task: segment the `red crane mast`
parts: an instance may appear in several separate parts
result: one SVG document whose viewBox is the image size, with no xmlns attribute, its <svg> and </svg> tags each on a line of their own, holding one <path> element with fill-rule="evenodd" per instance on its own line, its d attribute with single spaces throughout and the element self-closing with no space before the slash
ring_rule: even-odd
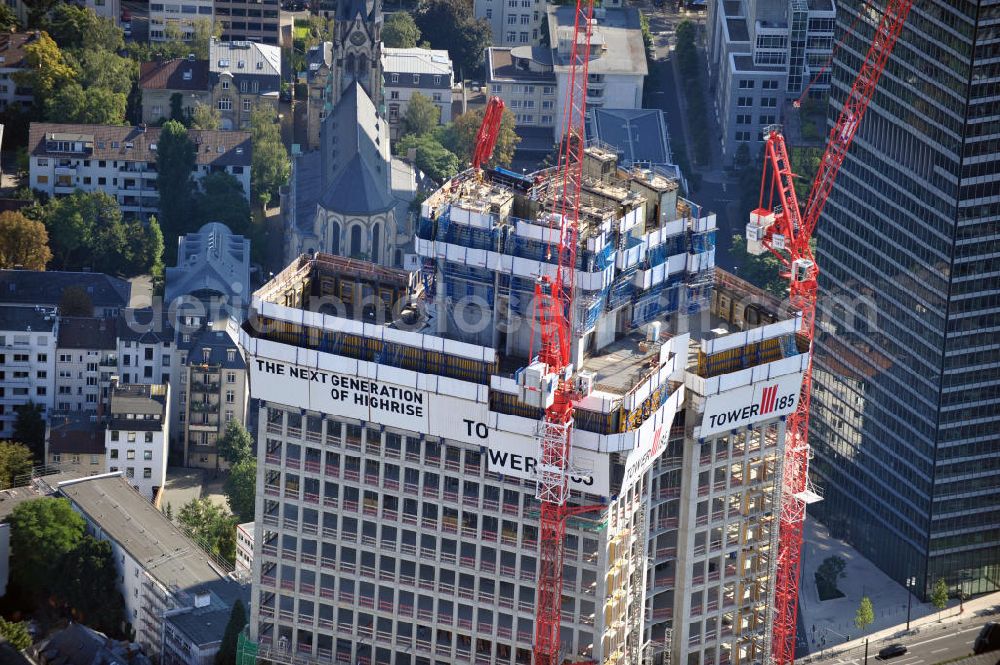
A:
<svg viewBox="0 0 1000 665">
<path fill-rule="evenodd" d="M 776 255 L 788 271 L 791 307 L 802 314 L 801 332 L 812 350 L 817 299 L 818 270 L 809 242 L 830 192 L 912 5 L 914 0 L 888 0 L 859 73 L 832 129 L 805 207 L 800 210 L 794 187 L 794 176 L 780 127 L 770 127 L 765 130 L 765 158 L 760 207 L 751 213 L 751 223 L 747 226 L 748 246 L 756 244 Z M 794 662 L 798 593 L 801 568 L 801 551 L 806 505 L 817 498 L 810 490 L 807 482 L 809 453 L 808 434 L 812 367 L 811 360 L 804 375 L 799 405 L 787 420 L 780 518 L 772 649 L 774 665 L 789 665 Z M 772 175 L 768 207 L 763 206 L 769 165 Z M 864 17 L 871 23 L 876 22 L 871 13 Z M 867 4 L 860 11 L 869 11 Z"/>
<path fill-rule="evenodd" d="M 477 133 L 472 159 L 472 167 L 477 170 L 491 159 L 498 137 L 501 126 L 502 116 L 505 106 L 504 102 L 498 97 L 494 96 L 489 99 L 480 128 Z"/>
<path fill-rule="evenodd" d="M 535 331 L 540 342 L 537 358 L 557 381 L 553 400 L 546 408 L 538 429 L 539 459 L 536 496 L 540 502 L 539 567 L 534 649 L 534 665 L 558 665 L 560 660 L 560 634 L 562 599 L 564 542 L 567 518 L 571 510 L 567 507 L 573 409 L 576 393 L 572 380 L 572 314 L 585 137 L 586 101 L 593 7 L 593 0 L 575 0 L 574 33 L 570 55 L 562 138 L 549 216 L 550 240 L 548 262 L 555 264 L 554 275 L 541 275 L 535 286 Z M 554 257 L 551 244 L 556 244 Z"/>
</svg>

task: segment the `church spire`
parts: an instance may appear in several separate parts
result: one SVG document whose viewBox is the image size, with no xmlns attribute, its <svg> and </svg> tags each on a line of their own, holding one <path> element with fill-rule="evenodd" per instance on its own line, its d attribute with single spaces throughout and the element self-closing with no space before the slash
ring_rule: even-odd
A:
<svg viewBox="0 0 1000 665">
<path fill-rule="evenodd" d="M 355 82 L 361 85 L 377 109 L 381 109 L 382 99 L 381 44 L 382 13 L 381 0 L 338 0 L 335 15 L 334 42 L 334 85 L 332 102 L 335 106 L 346 89 Z"/>
</svg>

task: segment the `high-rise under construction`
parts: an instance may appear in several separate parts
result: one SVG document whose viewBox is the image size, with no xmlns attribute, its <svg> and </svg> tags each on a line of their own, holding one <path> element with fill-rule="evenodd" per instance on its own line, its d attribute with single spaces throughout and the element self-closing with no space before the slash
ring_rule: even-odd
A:
<svg viewBox="0 0 1000 665">
<path fill-rule="evenodd" d="M 251 397 L 260 400 L 251 636 L 261 658 L 279 662 L 398 663 L 531 663 L 538 573 L 537 429 L 547 398 L 546 383 L 532 376 L 538 341 L 532 326 L 534 283 L 551 270 L 559 238 L 547 219 L 558 185 L 553 170 L 525 176 L 498 169 L 459 174 L 423 202 L 410 272 L 322 254 L 301 257 L 254 294 L 251 315 L 240 336 L 251 371 Z M 731 293 L 713 308 L 727 310 L 721 320 L 709 311 L 713 295 L 715 217 L 680 197 L 677 182 L 655 171 L 619 169 L 614 153 L 594 145 L 585 150 L 572 321 L 574 378 L 580 397 L 574 409 L 570 517 L 564 549 L 561 643 L 568 662 L 747 664 L 765 659 L 769 651 L 785 416 L 794 411 L 807 358 L 794 317 L 747 330 L 728 331 L 724 320 L 750 320 Z"/>
</svg>

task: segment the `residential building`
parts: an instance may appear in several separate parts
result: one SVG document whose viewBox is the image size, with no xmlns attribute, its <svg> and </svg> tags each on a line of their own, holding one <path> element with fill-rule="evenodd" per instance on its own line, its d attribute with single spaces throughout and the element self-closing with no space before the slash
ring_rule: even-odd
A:
<svg viewBox="0 0 1000 665">
<path fill-rule="evenodd" d="M 177 266 L 166 267 L 165 286 L 165 302 L 172 303 L 179 297 L 190 296 L 201 300 L 211 312 L 213 298 L 226 303 L 228 312 L 236 316 L 244 304 L 248 301 L 250 293 L 250 240 L 241 235 L 235 235 L 224 223 L 212 222 L 203 226 L 196 232 L 188 233 L 178 240 Z"/>
<path fill-rule="evenodd" d="M 213 100 L 209 82 L 209 69 L 207 61 L 196 59 L 192 57 L 141 63 L 138 84 L 142 98 L 142 121 L 148 125 L 158 125 L 162 119 L 172 117 L 172 99 L 174 95 L 180 95 L 181 109 L 185 115 L 190 116 L 198 105 L 213 105 Z"/>
<path fill-rule="evenodd" d="M 245 362 L 235 340 L 222 321 L 218 326 L 209 326 L 196 333 L 183 335 L 177 344 L 181 371 L 179 408 L 184 411 L 179 421 L 183 429 L 184 452 L 183 457 L 185 466 L 206 468 L 218 470 L 228 468 L 228 463 L 218 455 L 217 441 L 223 437 L 230 421 L 246 422 L 248 391 Z"/>
<path fill-rule="evenodd" d="M 829 528 L 901 584 L 915 576 L 915 594 L 925 598 L 939 578 L 968 596 L 1000 590 L 1000 489 L 996 443 L 1000 436 L 1000 415 L 994 405 L 1000 389 L 1000 330 L 997 326 L 996 266 L 1000 260 L 996 218 L 1000 189 L 998 149 L 993 127 L 999 97 L 993 80 L 995 65 L 982 55 L 990 50 L 996 5 L 935 0 L 914 3 L 816 228 L 824 325 L 817 327 L 810 438 L 816 454 L 810 468 L 826 496 L 814 512 Z M 832 63 L 831 115 L 839 113 L 874 34 L 866 5 L 856 0 L 838 1 L 837 33 L 845 38 Z"/>
<path fill-rule="evenodd" d="M 242 591 L 238 584 L 226 578 L 225 572 L 175 525 L 119 475 L 106 474 L 58 483 L 58 490 L 84 518 L 88 532 L 98 539 L 110 542 L 119 576 L 118 590 L 124 598 L 127 620 L 135 630 L 135 639 L 152 660 L 169 664 L 203 665 L 211 660 L 212 646 L 221 640 L 232 604 Z M 190 615 L 196 616 L 202 627 L 198 630 L 190 629 Z M 229 604 L 224 612 L 218 608 L 218 598 Z M 211 616 L 198 612 L 210 608 Z"/>
<path fill-rule="evenodd" d="M 70 622 L 65 627 L 47 636 L 37 644 L 31 646 L 27 651 L 33 657 L 27 662 L 39 665 L 92 665 L 97 662 L 106 665 L 151 665 L 152 661 L 140 651 L 138 644 L 126 641 L 113 640 L 104 634 L 81 623 Z"/>
<path fill-rule="evenodd" d="M 24 49 L 38 38 L 36 32 L 20 33 L 0 33 L 0 110 L 4 110 L 11 106 L 18 106 L 22 108 L 30 107 L 33 103 L 34 97 L 31 89 L 17 84 L 14 79 L 14 75 L 25 70 L 27 65 L 24 61 L 25 53 Z"/>
<path fill-rule="evenodd" d="M 146 385 L 116 385 L 112 385 L 105 440 L 107 472 L 120 474 L 148 500 L 158 502 L 160 490 L 165 484 L 169 435 L 169 385 L 158 384 Z"/>
<path fill-rule="evenodd" d="M 333 42 L 323 42 L 311 47 L 306 55 L 306 85 L 307 89 L 306 108 L 307 141 L 304 147 L 305 151 L 317 150 L 320 146 L 320 128 L 323 121 L 332 109 L 333 63 Z"/>
<path fill-rule="evenodd" d="M 34 308 L 38 307 L 55 308 L 59 306 L 66 289 L 81 289 L 92 303 L 93 311 L 89 314 L 99 317 L 117 316 L 122 309 L 128 306 L 131 296 L 131 285 L 128 281 L 100 273 L 63 271 L 0 270 L 0 305 L 5 305 Z"/>
<path fill-rule="evenodd" d="M 106 192 L 116 198 L 125 216 L 146 217 L 159 211 L 159 196 L 156 187 L 156 147 L 160 132 L 160 128 L 101 125 L 34 123 L 30 125 L 28 152 L 29 156 L 30 186 L 51 196 L 67 195 L 77 190 Z M 204 130 L 188 130 L 188 136 L 196 145 L 196 171 L 192 173 L 196 181 L 213 172 L 227 172 L 239 181 L 248 200 L 250 195 L 251 140 L 248 132 Z"/>
<path fill-rule="evenodd" d="M 552 47 L 526 46 L 488 48 L 486 55 L 486 80 L 490 94 L 501 97 L 514 115 L 518 128 L 551 130 L 552 137 L 561 136 L 563 131 L 564 113 L 574 29 L 574 10 L 572 6 L 550 5 L 547 10 L 548 31 L 552 36 Z M 644 78 L 648 71 L 637 8 L 627 7 L 597 11 L 591 37 L 591 57 L 588 67 L 587 105 L 589 109 L 604 108 L 641 109 Z"/>
<path fill-rule="evenodd" d="M 94 10 L 97 15 L 112 20 L 117 26 L 120 22 L 121 14 L 121 4 L 120 0 L 80 0 L 74 4 Z M 22 0 L 7 0 L 6 5 L 12 9 L 16 17 L 19 25 L 26 25 L 28 16 L 28 5 Z"/>
<path fill-rule="evenodd" d="M 253 521 L 236 525 L 236 569 L 244 571 L 248 573 L 252 571 L 255 526 Z"/>
<path fill-rule="evenodd" d="M 62 411 L 54 410 L 49 414 L 45 442 L 45 464 L 58 469 L 62 469 L 82 475 L 95 475 L 106 472 L 106 456 L 105 431 L 103 420 L 98 414 L 74 411 Z"/>
<path fill-rule="evenodd" d="M 31 402 L 42 407 L 44 418 L 54 404 L 56 350 L 59 328 L 55 308 L 0 305 L 0 440 L 13 438 L 17 408 Z"/>
<path fill-rule="evenodd" d="M 807 90 L 812 98 L 825 100 L 830 90 L 830 72 L 824 70 L 830 59 L 833 48 L 836 8 L 834 0 L 709 0 L 708 5 L 708 44 L 707 48 L 709 79 L 714 81 L 714 109 L 720 124 L 723 156 L 731 164 L 740 145 L 746 145 L 750 156 L 757 156 L 762 146 L 763 127 L 783 122 L 788 103 L 795 101 Z"/>
<path fill-rule="evenodd" d="M 474 0 L 473 9 L 475 17 L 489 21 L 494 46 L 511 47 L 522 45 L 540 46 L 544 32 L 541 24 L 545 19 L 546 3 L 540 3 L 536 0 Z M 602 9 L 620 9 L 623 5 L 622 0 L 610 0 L 602 3 L 600 7 L 595 7 L 595 15 L 600 15 Z"/>
<path fill-rule="evenodd" d="M 118 361 L 117 373 L 121 384 L 168 384 L 173 382 L 173 370 L 177 363 L 176 358 L 175 327 L 170 315 L 179 313 L 167 311 L 158 311 L 147 309 L 127 309 L 119 316 L 117 322 L 116 353 Z M 187 321 L 177 322 L 177 327 L 184 328 Z"/>
<path fill-rule="evenodd" d="M 279 0 L 214 0 L 214 14 L 216 23 L 220 29 L 222 41 L 247 41 L 277 46 L 280 42 Z"/>
<path fill-rule="evenodd" d="M 433 662 L 531 663 L 535 624 L 539 529 L 536 485 L 537 428 L 547 379 L 531 363 L 531 298 L 539 274 L 552 274 L 555 237 L 550 234 L 551 174 L 461 173 L 422 202 L 415 251 L 421 263 L 418 289 L 410 273 L 323 254 L 299 258 L 254 294 L 252 308 L 269 326 L 245 323 L 240 335 L 250 368 L 251 396 L 260 401 L 251 637 L 259 644 L 258 659 L 290 662 L 283 654 L 337 661 L 427 665 Z M 651 171 L 618 169 L 615 154 L 590 146 L 584 155 L 585 210 L 581 210 L 572 358 L 583 397 L 575 408 L 570 504 L 599 507 L 570 519 L 565 542 L 561 644 L 566 658 L 625 665 L 662 657 L 681 663 L 726 662 L 749 665 L 769 654 L 785 417 L 796 405 L 809 349 L 796 341 L 800 319 L 783 320 L 755 331 L 723 334 L 708 313 L 714 270 L 715 216 L 678 197 L 679 184 Z M 783 398 L 763 414 L 742 407 L 758 403 L 764 390 Z M 331 309 L 332 301 L 358 303 L 365 292 L 378 295 L 367 307 Z M 701 333 L 701 311 L 714 329 Z"/>
<path fill-rule="evenodd" d="M 276 111 L 281 87 L 281 52 L 279 46 L 246 41 L 220 41 L 212 39 L 210 44 L 209 67 L 209 84 L 214 104 L 221 116 L 221 130 L 248 129 L 250 124 L 250 113 L 254 106 L 261 104 L 267 105 Z"/>
<path fill-rule="evenodd" d="M 401 120 L 405 113 L 413 94 L 419 93 L 435 104 L 440 110 L 439 124 L 445 124 L 451 121 L 452 86 L 454 77 L 452 64 L 447 51 L 416 48 L 387 48 L 382 48 L 382 68 L 388 120 L 390 125 L 390 138 L 395 139 L 399 137 Z"/>
<path fill-rule="evenodd" d="M 117 335 L 117 320 L 112 317 L 63 317 L 60 321 L 56 352 L 56 372 L 54 408 L 60 411 L 86 412 L 92 414 L 106 410 L 111 377 L 118 374 Z"/>
<path fill-rule="evenodd" d="M 190 41 L 195 31 L 196 26 L 200 23 L 209 27 L 213 26 L 213 0 L 190 0 L 182 4 L 158 2 L 149 2 L 149 38 L 150 42 L 167 41 L 177 38 L 183 41 Z"/>
</svg>

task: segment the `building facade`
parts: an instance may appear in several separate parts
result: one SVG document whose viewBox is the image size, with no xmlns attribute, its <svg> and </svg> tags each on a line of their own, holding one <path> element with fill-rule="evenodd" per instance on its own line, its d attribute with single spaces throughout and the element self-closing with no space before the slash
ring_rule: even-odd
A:
<svg viewBox="0 0 1000 665">
<path fill-rule="evenodd" d="M 35 33 L 19 33 L 15 32 L 0 34 L 0 111 L 12 106 L 24 108 L 29 107 L 33 104 L 34 96 L 30 88 L 20 85 L 14 80 L 14 75 L 25 70 L 27 65 L 24 61 L 24 47 L 34 42 L 37 38 Z"/>
<path fill-rule="evenodd" d="M 56 353 L 56 372 L 54 408 L 63 411 L 87 412 L 93 414 L 106 409 L 112 375 L 117 375 L 117 319 L 109 317 L 61 317 Z"/>
<path fill-rule="evenodd" d="M 46 433 L 45 448 L 45 464 L 51 467 L 82 475 L 95 475 L 106 472 L 106 454 L 105 433 L 102 420 L 97 414 L 75 411 L 63 411 L 53 410 L 49 415 Z"/>
<path fill-rule="evenodd" d="M 254 540 L 254 521 L 236 525 L 236 568 L 250 574 L 252 570 Z"/>
<path fill-rule="evenodd" d="M 199 23 L 211 28 L 213 24 L 213 0 L 190 0 L 190 2 L 180 3 L 149 2 L 149 38 L 150 42 L 165 41 L 177 38 L 187 42 L 191 39 Z"/>
<path fill-rule="evenodd" d="M 1000 178 L 993 127 L 997 98 L 994 63 L 986 57 L 998 8 L 991 3 L 958 4 L 937 0 L 913 5 L 818 224 L 820 290 L 828 295 L 827 325 L 817 339 L 811 438 L 817 454 L 812 469 L 827 498 L 817 508 L 820 519 L 901 584 L 916 576 L 916 594 L 925 597 L 939 578 L 968 595 L 997 591 L 1000 578 L 1000 486 L 997 482 L 999 416 L 993 407 L 999 384 L 996 269 L 1000 256 L 996 238 Z M 864 3 L 838 1 L 838 31 L 847 34 L 833 63 L 831 114 L 839 112 L 871 40 L 873 27 L 855 18 Z"/>
<path fill-rule="evenodd" d="M 227 226 L 218 222 L 213 222 L 205 225 L 196 232 L 185 234 L 178 242 L 177 265 L 166 268 L 164 295 L 166 303 L 172 303 L 178 298 L 188 296 L 204 299 L 216 298 L 233 308 L 222 313 L 237 314 L 240 307 L 247 303 L 250 293 L 250 240 L 241 235 L 234 234 Z"/>
<path fill-rule="evenodd" d="M 307 89 L 306 110 L 307 139 L 304 151 L 310 151 L 318 149 L 320 145 L 320 128 L 324 119 L 332 111 L 333 67 L 333 42 L 323 42 L 310 48 L 306 56 L 306 85 Z"/>
<path fill-rule="evenodd" d="M 156 185 L 156 147 L 160 131 L 158 127 L 36 123 L 32 122 L 29 135 L 29 170 L 31 187 L 55 197 L 72 193 L 78 189 L 89 192 L 103 191 L 115 197 L 125 217 L 146 217 L 159 212 L 159 197 Z M 251 140 L 248 132 L 204 130 L 188 130 L 188 136 L 196 145 L 196 171 L 192 174 L 197 181 L 211 172 L 227 172 L 240 182 L 248 199 L 250 195 Z"/>
<path fill-rule="evenodd" d="M 55 399 L 56 359 L 59 325 L 55 308 L 0 305 L 0 439 L 9 439 L 13 437 L 18 408 L 31 402 L 41 407 L 43 419 L 52 408 Z"/>
<path fill-rule="evenodd" d="M 416 92 L 434 103 L 440 111 L 439 124 L 445 124 L 451 121 L 451 111 L 453 76 L 452 64 L 447 51 L 416 48 L 382 48 L 382 65 L 386 102 L 386 111 L 390 126 L 390 139 L 399 138 L 401 118 L 405 115 L 411 98 Z"/>
<path fill-rule="evenodd" d="M 258 42 L 262 44 L 277 46 L 280 42 L 279 0 L 214 0 L 214 14 L 216 23 L 219 27 L 222 41 L 237 41 Z"/>
<path fill-rule="evenodd" d="M 106 464 L 108 473 L 118 473 L 146 499 L 154 502 L 158 501 L 158 493 L 165 485 L 169 436 L 169 385 L 158 384 L 134 385 L 112 385 L 108 417 L 106 421 Z"/>
<path fill-rule="evenodd" d="M 213 101 L 209 85 L 208 62 L 190 57 L 163 61 L 144 62 L 140 65 L 139 86 L 142 97 L 142 121 L 148 125 L 158 125 L 162 119 L 172 117 L 172 99 L 174 95 L 180 95 L 182 112 L 189 117 L 199 105 L 211 105 Z"/>
<path fill-rule="evenodd" d="M 281 84 L 281 54 L 279 46 L 247 41 L 220 41 L 213 39 L 210 44 L 209 71 L 209 86 L 214 104 L 221 116 L 221 130 L 249 129 L 251 109 L 260 104 L 268 106 L 276 112 Z"/>
<path fill-rule="evenodd" d="M 833 47 L 836 6 L 833 0 L 709 0 L 708 64 L 710 80 L 715 81 L 714 108 L 721 127 L 721 145 L 726 161 L 731 164 L 740 145 L 747 145 L 750 157 L 756 157 L 762 146 L 762 131 L 765 126 L 783 122 L 788 108 L 787 103 L 798 99 L 808 87 L 810 98 L 825 100 L 830 90 L 830 71 L 822 71 L 829 61 Z"/>
</svg>

